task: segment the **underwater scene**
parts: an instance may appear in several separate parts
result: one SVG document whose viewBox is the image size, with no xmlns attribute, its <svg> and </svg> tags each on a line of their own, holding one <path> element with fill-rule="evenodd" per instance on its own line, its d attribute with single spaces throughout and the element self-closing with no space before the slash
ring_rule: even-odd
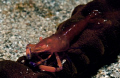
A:
<svg viewBox="0 0 120 78">
<path fill-rule="evenodd" d="M 113 1 L 115 0 L 0 0 L 0 78 L 119 78 L 120 76 L 120 32 L 120 0 Z"/>
</svg>

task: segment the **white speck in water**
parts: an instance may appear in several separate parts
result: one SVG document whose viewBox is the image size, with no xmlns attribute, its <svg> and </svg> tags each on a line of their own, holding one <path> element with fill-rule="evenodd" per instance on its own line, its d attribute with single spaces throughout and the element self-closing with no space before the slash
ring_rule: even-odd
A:
<svg viewBox="0 0 120 78">
<path fill-rule="evenodd" d="M 107 20 L 104 20 L 105 23 Z"/>
<path fill-rule="evenodd" d="M 62 62 L 63 65 L 66 61 L 66 59 L 63 59 Z"/>
<path fill-rule="evenodd" d="M 19 73 L 22 74 L 22 72 Z"/>
<path fill-rule="evenodd" d="M 100 22 L 97 23 L 100 24 Z"/>
<path fill-rule="evenodd" d="M 24 63 L 25 61 L 26 60 L 22 60 L 21 63 Z"/>
</svg>

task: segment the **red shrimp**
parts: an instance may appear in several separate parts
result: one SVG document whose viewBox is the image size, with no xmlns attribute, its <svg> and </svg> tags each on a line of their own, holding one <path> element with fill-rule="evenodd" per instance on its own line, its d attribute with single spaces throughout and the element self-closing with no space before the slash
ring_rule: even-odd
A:
<svg viewBox="0 0 120 78">
<path fill-rule="evenodd" d="M 95 10 L 92 12 L 87 16 L 81 19 L 80 17 L 81 17 L 78 11 L 76 14 L 75 14 L 69 19 L 59 25 L 59 28 L 57 32 L 51 36 L 44 39 L 43 40 L 40 36 L 40 42 L 39 42 L 36 44 L 28 44 L 26 48 L 26 54 L 29 59 L 31 58 L 31 54 L 34 53 L 38 54 L 37 53 L 49 52 L 50 55 L 45 59 L 43 59 L 41 58 L 39 62 L 35 63 L 35 64 L 39 66 L 39 69 L 46 71 L 53 72 L 59 71 L 63 69 L 61 61 L 58 54 L 56 53 L 59 52 L 60 52 L 68 50 L 68 49 L 70 46 L 71 41 L 73 40 L 75 36 L 76 36 L 84 30 L 91 19 L 98 15 L 99 15 L 100 12 L 97 10 Z M 58 67 L 54 67 L 50 66 L 42 65 L 42 63 L 49 59 L 52 55 L 54 52 L 56 57 Z"/>
</svg>

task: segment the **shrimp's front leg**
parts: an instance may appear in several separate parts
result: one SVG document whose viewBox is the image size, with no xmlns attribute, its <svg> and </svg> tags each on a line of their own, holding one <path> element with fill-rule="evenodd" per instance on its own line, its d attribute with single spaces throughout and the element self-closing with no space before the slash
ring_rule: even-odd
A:
<svg viewBox="0 0 120 78">
<path fill-rule="evenodd" d="M 58 65 L 58 67 L 57 68 L 50 66 L 43 65 L 39 65 L 39 68 L 43 71 L 56 72 L 61 71 L 63 69 L 61 61 L 59 56 L 56 52 L 55 54 Z"/>
</svg>

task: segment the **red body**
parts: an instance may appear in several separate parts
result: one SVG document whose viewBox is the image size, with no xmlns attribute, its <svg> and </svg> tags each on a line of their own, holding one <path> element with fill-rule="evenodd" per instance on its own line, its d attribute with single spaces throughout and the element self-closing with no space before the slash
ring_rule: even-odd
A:
<svg viewBox="0 0 120 78">
<path fill-rule="evenodd" d="M 57 32 L 53 35 L 40 41 L 39 43 L 35 44 L 28 45 L 27 47 L 31 47 L 31 52 L 42 52 L 46 51 L 53 52 L 59 52 L 67 50 L 69 47 L 70 42 L 74 39 L 73 38 L 83 31 L 86 27 L 88 23 L 90 20 L 91 19 L 97 15 L 98 15 L 99 12 L 95 10 L 96 11 L 94 11 L 89 15 L 86 17 L 82 17 L 82 20 L 81 17 L 77 13 L 75 14 L 69 19 L 59 25 L 59 28 Z M 44 47 L 41 46 L 45 45 L 44 46 Z"/>
</svg>

